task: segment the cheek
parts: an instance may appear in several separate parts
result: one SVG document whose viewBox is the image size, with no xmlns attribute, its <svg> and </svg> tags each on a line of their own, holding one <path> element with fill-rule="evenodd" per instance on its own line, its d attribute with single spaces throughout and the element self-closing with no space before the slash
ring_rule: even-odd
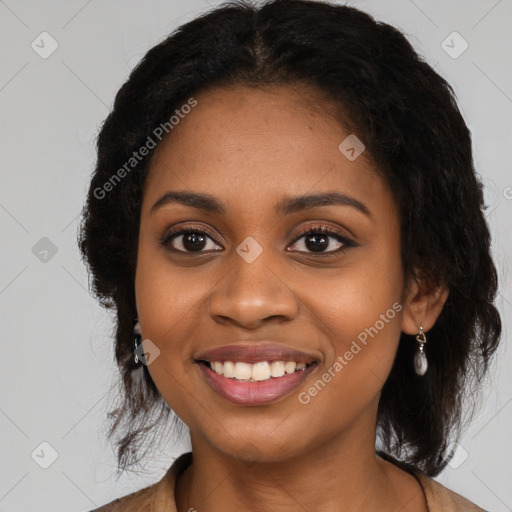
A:
<svg viewBox="0 0 512 512">
<path fill-rule="evenodd" d="M 335 399 L 357 407 L 373 399 L 382 387 L 391 369 L 398 345 L 401 330 L 402 306 L 400 302 L 402 287 L 402 273 L 399 256 L 391 247 L 387 250 L 383 250 L 371 258 L 354 258 L 353 264 L 345 266 L 335 277 L 317 282 L 313 291 L 303 283 L 304 297 L 308 296 L 308 307 L 315 319 L 318 329 L 322 331 L 330 341 L 326 362 L 318 377 L 325 382 L 334 381 L 338 383 L 328 386 L 330 390 L 323 398 L 326 403 L 336 395 Z"/>
<path fill-rule="evenodd" d="M 163 252 L 157 247 L 153 248 L 148 236 L 141 230 L 141 239 L 139 246 L 135 284 L 136 301 L 138 316 L 141 326 L 143 339 L 150 339 L 160 350 L 160 360 L 148 368 L 152 374 L 154 369 L 160 366 L 165 366 L 178 359 L 180 345 L 177 341 L 181 338 L 179 333 L 187 319 L 187 312 L 193 312 L 197 302 L 197 295 L 194 291 L 197 280 L 190 277 L 180 278 L 182 273 L 171 272 L 170 266 Z"/>
<path fill-rule="evenodd" d="M 188 424 L 193 424 L 194 416 L 190 414 L 191 404 L 195 400 L 188 390 L 193 386 L 190 382 L 190 355 L 186 341 L 200 324 L 198 320 L 201 300 L 205 292 L 201 280 L 180 272 L 170 272 L 169 263 L 156 251 L 141 247 L 139 251 L 135 284 L 137 311 L 142 330 L 143 340 L 148 339 L 157 346 L 160 352 L 147 368 L 157 388 L 170 407 Z"/>
<path fill-rule="evenodd" d="M 359 341 L 361 346 L 365 346 L 365 356 L 383 358 L 388 353 L 392 356 L 397 344 L 401 323 L 400 289 L 389 283 L 376 281 L 370 272 L 366 272 L 359 276 L 348 276 L 333 284 L 332 280 L 322 288 L 323 292 L 310 301 L 310 307 L 316 317 L 319 329 L 323 331 L 331 341 L 333 357 L 344 353 L 350 349 L 353 341 Z M 360 360 L 366 358 L 358 356 Z M 369 342 L 375 339 L 375 343 Z"/>
</svg>

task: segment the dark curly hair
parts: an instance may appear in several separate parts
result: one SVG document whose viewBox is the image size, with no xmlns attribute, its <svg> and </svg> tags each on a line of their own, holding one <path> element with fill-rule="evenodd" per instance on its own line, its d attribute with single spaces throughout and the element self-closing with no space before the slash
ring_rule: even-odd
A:
<svg viewBox="0 0 512 512">
<path fill-rule="evenodd" d="M 430 369 L 424 377 L 415 376 L 411 363 L 415 346 L 412 337 L 402 333 L 394 365 L 383 388 L 378 409 L 378 432 L 383 454 L 435 476 L 445 467 L 451 456 L 449 445 L 460 436 L 465 416 L 465 397 L 473 398 L 489 368 L 501 334 L 501 320 L 494 303 L 497 291 L 497 273 L 490 252 L 490 234 L 484 215 L 483 187 L 474 169 L 470 133 L 459 110 L 452 87 L 418 55 L 400 31 L 353 7 L 308 0 L 275 0 L 254 5 L 243 0 L 228 2 L 186 23 L 148 51 L 116 95 L 114 106 L 101 128 L 97 142 L 97 161 L 82 214 L 78 244 L 93 281 L 90 285 L 101 305 L 115 312 L 115 356 L 121 372 L 121 404 L 107 415 L 112 421 L 108 437 L 119 431 L 116 451 L 120 470 L 135 463 L 140 448 L 149 444 L 147 433 L 164 424 L 171 411 L 161 396 L 144 364 L 142 370 L 133 369 L 133 322 L 136 315 L 134 287 L 141 203 L 153 150 L 114 183 L 113 177 L 155 131 L 195 94 L 214 86 L 312 85 L 320 96 L 337 107 L 334 116 L 364 142 L 367 154 L 391 190 L 398 206 L 401 224 L 401 256 L 404 275 L 447 286 L 450 294 L 434 327 L 429 331 L 426 349 Z"/>
</svg>

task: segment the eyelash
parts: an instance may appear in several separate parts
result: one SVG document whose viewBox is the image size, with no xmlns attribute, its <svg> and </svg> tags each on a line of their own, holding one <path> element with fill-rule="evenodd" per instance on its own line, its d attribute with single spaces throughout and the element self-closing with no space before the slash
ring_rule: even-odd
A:
<svg viewBox="0 0 512 512">
<path fill-rule="evenodd" d="M 341 254 L 351 247 L 357 246 L 356 244 L 333 229 L 326 226 L 312 226 L 302 232 L 293 240 L 292 245 L 308 234 L 322 234 L 330 236 L 334 238 L 339 242 L 343 243 L 343 246 L 333 251 L 320 252 L 316 253 L 312 251 L 298 251 L 299 253 L 323 257 L 331 256 L 334 254 Z M 177 253 L 190 255 L 201 254 L 208 254 L 204 251 L 192 252 L 194 251 L 184 251 L 172 248 L 170 243 L 174 238 L 181 235 L 194 234 L 206 235 L 216 243 L 220 243 L 207 231 L 191 226 L 185 228 L 179 229 L 166 233 L 160 240 L 160 245 L 164 247 L 168 250 Z"/>
</svg>

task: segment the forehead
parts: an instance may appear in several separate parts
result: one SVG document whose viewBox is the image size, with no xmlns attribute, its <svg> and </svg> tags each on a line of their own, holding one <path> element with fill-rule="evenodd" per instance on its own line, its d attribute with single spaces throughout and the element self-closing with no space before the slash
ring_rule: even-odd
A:
<svg viewBox="0 0 512 512">
<path fill-rule="evenodd" d="M 196 95 L 197 105 L 187 114 L 182 116 L 170 133 L 159 145 L 152 160 L 145 189 L 144 206 L 147 210 L 162 192 L 175 189 L 205 192 L 233 201 L 237 198 L 248 203 L 261 201 L 262 196 L 276 198 L 285 195 L 296 195 L 325 190 L 338 190 L 363 198 L 370 195 L 389 201 L 390 197 L 382 180 L 374 170 L 364 151 L 356 160 L 351 160 L 338 148 L 351 134 L 337 117 L 337 108 L 311 87 L 269 86 L 261 88 L 238 86 L 208 90 Z"/>
</svg>

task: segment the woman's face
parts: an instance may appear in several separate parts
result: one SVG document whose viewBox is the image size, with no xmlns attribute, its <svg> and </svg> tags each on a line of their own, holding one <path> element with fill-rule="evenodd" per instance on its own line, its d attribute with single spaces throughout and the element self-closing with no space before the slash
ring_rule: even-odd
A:
<svg viewBox="0 0 512 512">
<path fill-rule="evenodd" d="M 191 429 L 192 440 L 227 454 L 269 460 L 284 460 L 339 438 L 373 441 L 378 397 L 392 366 L 402 326 L 404 285 L 400 260 L 399 218 L 391 193 L 350 138 L 338 148 L 350 134 L 314 101 L 313 90 L 276 86 L 262 89 L 242 87 L 212 89 L 197 96 L 197 105 L 177 123 L 154 155 L 143 198 L 136 278 L 136 303 L 145 349 L 150 351 L 149 373 L 166 401 Z M 162 201 L 152 208 L 168 192 L 207 195 L 207 199 Z M 213 372 L 202 360 L 238 363 L 218 366 L 228 377 Z M 307 199 L 326 194 L 339 194 L 337 201 Z M 160 243 L 172 230 L 187 229 L 193 234 L 177 234 Z M 305 370 L 293 370 L 293 363 L 309 363 Z M 240 379 L 257 377 L 254 382 L 229 378 L 233 370 Z M 228 348 L 215 354 L 206 353 L 220 347 Z"/>
</svg>

